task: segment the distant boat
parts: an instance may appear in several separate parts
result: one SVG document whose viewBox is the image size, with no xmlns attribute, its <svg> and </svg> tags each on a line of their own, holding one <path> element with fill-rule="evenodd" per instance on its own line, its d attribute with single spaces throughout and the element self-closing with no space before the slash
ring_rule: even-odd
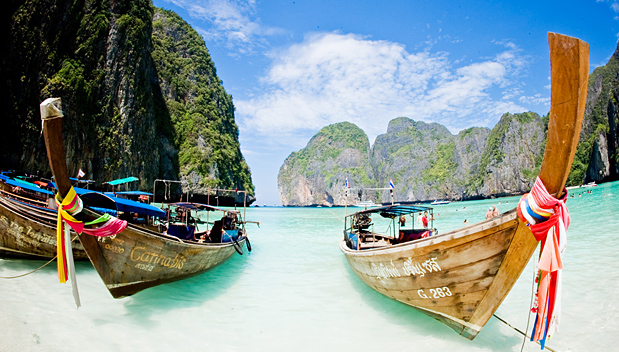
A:
<svg viewBox="0 0 619 352">
<path fill-rule="evenodd" d="M 361 211 L 347 216 L 344 222 L 344 237 L 340 242 L 340 248 L 353 272 L 366 284 L 383 295 L 415 308 L 443 323 L 471 341 L 490 319 L 508 294 L 527 265 L 538 244 L 526 223 L 520 220 L 515 209 L 479 223 L 436 235 L 432 224 L 420 229 L 404 226 L 406 217 L 422 211 L 432 212 L 431 208 L 412 206 L 393 205 Z M 549 117 L 547 144 L 539 176 L 549 193 L 560 198 L 574 158 L 584 114 L 589 67 L 588 44 L 577 39 L 549 33 L 551 61 L 551 107 Z M 381 217 L 393 223 L 386 229 L 373 223 Z"/>
<path fill-rule="evenodd" d="M 367 200 L 368 201 L 363 201 L 356 204 L 355 207 L 368 208 L 370 208 L 379 207 L 380 205 L 374 203 L 373 201 Z"/>
<path fill-rule="evenodd" d="M 567 190 L 578 189 L 578 188 L 589 187 L 593 187 L 598 186 L 595 181 L 584 184 L 578 186 L 574 186 L 566 187 Z"/>
<path fill-rule="evenodd" d="M 431 205 L 441 205 L 448 204 L 451 202 L 449 201 L 440 200 L 436 200 L 432 202 Z"/>
</svg>

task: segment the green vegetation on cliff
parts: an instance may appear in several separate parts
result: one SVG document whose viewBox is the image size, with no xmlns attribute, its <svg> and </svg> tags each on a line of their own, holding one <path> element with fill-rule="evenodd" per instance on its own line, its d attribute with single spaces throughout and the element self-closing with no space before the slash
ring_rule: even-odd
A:
<svg viewBox="0 0 619 352">
<path fill-rule="evenodd" d="M 100 182 L 120 177 L 139 176 L 141 189 L 151 189 L 155 178 L 184 179 L 193 186 L 192 191 L 199 193 L 201 187 L 236 188 L 254 192 L 250 171 L 240 151 L 232 99 L 223 88 L 202 38 L 176 14 L 153 8 L 151 0 L 113 1 L 101 0 L 13 0 L 8 3 L 8 11 L 0 14 L 0 44 L 5 49 L 0 55 L 0 92 L 10 104 L 4 104 L 0 112 L 8 123 L 6 127 L 10 133 L 0 141 L 0 167 L 31 171 L 49 172 L 45 149 L 39 135 L 40 125 L 38 104 L 49 96 L 62 97 L 65 114 L 63 125 L 69 170 L 73 175 L 79 168 Z"/>
<path fill-rule="evenodd" d="M 606 65 L 597 67 L 589 77 L 587 105 L 583 127 L 570 173 L 567 182 L 567 186 L 573 186 L 585 183 L 586 175 L 592 159 L 594 146 L 600 136 L 608 137 L 607 146 L 610 165 L 610 178 L 615 180 L 617 171 L 611 167 L 619 164 L 619 152 L 616 139 L 617 128 L 618 122 L 615 110 L 615 116 L 609 116 L 609 105 L 618 106 L 619 84 L 618 74 L 619 70 L 619 61 L 618 52 L 615 52 Z M 611 130 L 611 125 L 615 130 Z"/>
<path fill-rule="evenodd" d="M 306 205 L 332 203 L 334 198 L 339 199 L 337 204 L 343 204 L 343 191 L 345 179 L 349 178 L 350 188 L 359 188 L 368 187 L 371 183 L 368 173 L 369 165 L 369 141 L 365 132 L 352 123 L 343 122 L 324 127 L 309 141 L 306 147 L 289 155 L 280 169 L 278 176 L 278 183 L 283 204 L 292 205 Z M 314 192 L 308 189 L 322 190 Z"/>
<path fill-rule="evenodd" d="M 221 81 L 216 74 L 216 69 L 211 59 L 202 37 L 179 16 L 171 11 L 156 9 L 153 25 L 153 50 L 152 54 L 162 91 L 168 107 L 175 134 L 174 142 L 179 151 L 180 174 L 191 182 L 197 181 L 199 187 L 245 189 L 252 195 L 254 190 L 249 169 L 241 153 L 238 138 L 239 132 L 234 117 L 234 108 L 231 96 L 225 92 Z"/>
<path fill-rule="evenodd" d="M 454 176 L 457 166 L 458 166 L 455 160 L 455 140 L 447 143 L 441 143 L 437 145 L 436 150 L 434 154 L 434 158 L 430 160 L 430 167 L 422 172 L 423 181 L 433 181 L 433 183 L 440 184 L 444 183 Z"/>
</svg>

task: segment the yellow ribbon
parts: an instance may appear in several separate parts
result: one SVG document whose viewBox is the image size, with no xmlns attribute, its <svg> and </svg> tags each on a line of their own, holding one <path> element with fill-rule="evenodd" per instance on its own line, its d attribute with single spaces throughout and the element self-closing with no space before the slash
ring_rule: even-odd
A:
<svg viewBox="0 0 619 352">
<path fill-rule="evenodd" d="M 68 277 L 67 264 L 66 241 L 70 241 L 70 237 L 65 238 L 63 231 L 63 221 L 67 222 L 76 232 L 81 233 L 84 226 L 83 222 L 76 219 L 66 209 L 75 209 L 77 205 L 78 211 L 82 209 L 78 202 L 82 201 L 77 196 L 75 191 L 72 186 L 64 199 L 60 198 L 59 194 L 56 195 L 56 202 L 58 205 L 57 230 L 57 263 L 59 279 L 60 283 L 65 283 Z"/>
</svg>

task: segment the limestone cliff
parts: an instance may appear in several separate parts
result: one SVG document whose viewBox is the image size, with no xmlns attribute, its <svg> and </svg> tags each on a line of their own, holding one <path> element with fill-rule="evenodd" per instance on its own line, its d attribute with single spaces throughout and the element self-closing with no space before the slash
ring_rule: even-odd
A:
<svg viewBox="0 0 619 352">
<path fill-rule="evenodd" d="M 469 128 L 454 136 L 442 125 L 435 123 L 427 123 L 402 117 L 390 121 L 387 133 L 378 136 L 372 148 L 367 147 L 371 156 L 367 162 L 360 158 L 356 159 L 354 173 L 342 163 L 343 143 L 352 143 L 353 136 L 361 137 L 358 145 L 365 145 L 367 137 L 364 133 L 346 134 L 346 141 L 334 139 L 339 135 L 331 132 L 328 143 L 319 143 L 329 129 L 340 128 L 340 124 L 331 125 L 322 130 L 308 143 L 307 147 L 290 155 L 280 170 L 278 181 L 282 205 L 334 205 L 355 204 L 361 197 L 345 199 L 332 196 L 343 192 L 343 183 L 347 177 L 356 181 L 360 188 L 387 188 L 391 178 L 395 185 L 394 197 L 396 202 L 419 202 L 440 199 L 458 200 L 519 194 L 530 189 L 541 164 L 547 122 L 537 114 L 528 112 L 520 114 L 504 114 L 497 125 L 491 130 L 484 128 Z M 384 203 L 390 203 L 390 191 L 370 191 L 365 193 L 364 198 Z M 338 145 L 338 153 L 332 153 L 334 157 L 324 158 L 326 145 Z M 345 123 L 346 129 L 355 130 L 359 128 L 349 123 Z M 362 182 L 358 182 L 358 175 L 370 175 Z M 366 149 L 359 149 L 358 153 L 361 157 Z"/>
<path fill-rule="evenodd" d="M 568 186 L 586 183 L 593 181 L 600 182 L 613 181 L 619 179 L 619 132 L 618 128 L 619 80 L 619 46 L 605 66 L 598 67 L 590 74 L 587 95 L 587 100 L 584 119 L 574 163 L 568 181 Z"/>
<path fill-rule="evenodd" d="M 322 129 L 308 142 L 307 146 L 298 152 L 293 152 L 284 162 L 278 174 L 278 186 L 282 204 L 296 206 L 345 204 L 347 199 L 350 204 L 355 204 L 363 195 L 360 190 L 372 185 L 369 160 L 369 141 L 367 135 L 354 124 L 346 122 L 326 126 Z M 350 188 L 347 193 L 345 189 L 345 179 L 348 178 Z"/>
<path fill-rule="evenodd" d="M 63 126 L 69 171 L 74 176 L 80 168 L 91 178 L 101 182 L 121 177 L 136 176 L 140 178 L 139 189 L 152 190 L 154 180 L 158 178 L 186 180 L 185 191 L 201 192 L 204 187 L 239 188 L 253 193 L 250 172 L 240 152 L 232 99 L 224 90 L 201 37 L 174 13 L 154 9 L 150 0 L 9 0 L 0 18 L 0 90 L 5 102 L 0 110 L 5 126 L 5 138 L 0 139 L 0 167 L 49 174 L 44 145 L 40 133 L 39 103 L 49 96 L 62 97 L 65 114 Z"/>
</svg>

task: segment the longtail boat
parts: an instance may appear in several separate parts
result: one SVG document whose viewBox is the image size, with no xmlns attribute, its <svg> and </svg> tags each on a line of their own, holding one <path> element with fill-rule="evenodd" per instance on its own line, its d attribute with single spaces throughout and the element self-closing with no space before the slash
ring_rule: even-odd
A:
<svg viewBox="0 0 619 352">
<path fill-rule="evenodd" d="M 5 175 L 0 175 L 0 257 L 7 258 L 42 260 L 48 260 L 55 257 L 57 252 L 56 229 L 56 210 L 49 208 L 46 195 L 51 195 L 52 191 L 41 189 L 33 190 L 39 197 L 17 190 L 13 191 L 12 188 L 28 189 L 28 185 L 15 182 Z M 72 248 L 74 260 L 88 260 L 86 253 L 77 238 L 73 240 Z"/>
<path fill-rule="evenodd" d="M 201 274 L 224 262 L 238 252 L 243 254 L 243 248 L 248 242 L 245 224 L 239 212 L 226 211 L 219 226 L 213 226 L 207 235 L 200 239 L 191 235 L 196 233 L 187 228 L 193 226 L 186 222 L 182 232 L 178 222 L 168 222 L 157 230 L 129 223 L 124 230 L 110 237 L 98 237 L 82 233 L 78 238 L 94 267 L 114 298 L 129 296 L 147 288 Z M 63 144 L 61 103 L 59 98 L 50 98 L 41 103 L 41 116 L 43 123 L 43 132 L 49 161 L 60 199 L 66 198 L 72 188 L 69 180 Z M 76 217 L 80 220 L 92 220 L 102 214 L 89 208 L 85 207 Z"/>
<path fill-rule="evenodd" d="M 354 273 L 367 285 L 386 296 L 415 308 L 447 325 L 461 335 L 472 340 L 481 330 L 505 298 L 523 271 L 539 243 L 514 209 L 491 219 L 456 230 L 433 236 L 430 231 L 410 230 L 391 236 L 373 233 L 371 223 L 371 214 L 394 219 L 393 230 L 397 216 L 424 209 L 395 205 L 358 212 L 346 217 L 344 237 L 339 246 Z M 548 33 L 551 62 L 551 105 L 546 146 L 539 176 L 549 194 L 561 198 L 572 163 L 579 137 L 585 107 L 589 65 L 589 44 L 574 38 Z"/>
<path fill-rule="evenodd" d="M 55 189 L 55 183 L 38 181 L 28 182 L 18 176 L 14 177 L 8 174 L 0 173 L 0 257 L 7 258 L 46 260 L 54 258 L 57 253 L 56 223 L 57 219 L 57 206 L 54 200 L 54 193 L 50 190 Z M 121 198 L 82 188 L 73 188 L 86 200 L 93 206 L 101 205 L 100 210 L 126 218 L 141 226 L 155 229 L 159 226 L 153 224 L 166 217 L 166 212 L 152 205 Z M 88 260 L 88 257 L 77 237 L 74 237 L 72 243 L 73 256 L 75 260 Z M 92 198 L 98 199 L 93 203 Z"/>
</svg>

